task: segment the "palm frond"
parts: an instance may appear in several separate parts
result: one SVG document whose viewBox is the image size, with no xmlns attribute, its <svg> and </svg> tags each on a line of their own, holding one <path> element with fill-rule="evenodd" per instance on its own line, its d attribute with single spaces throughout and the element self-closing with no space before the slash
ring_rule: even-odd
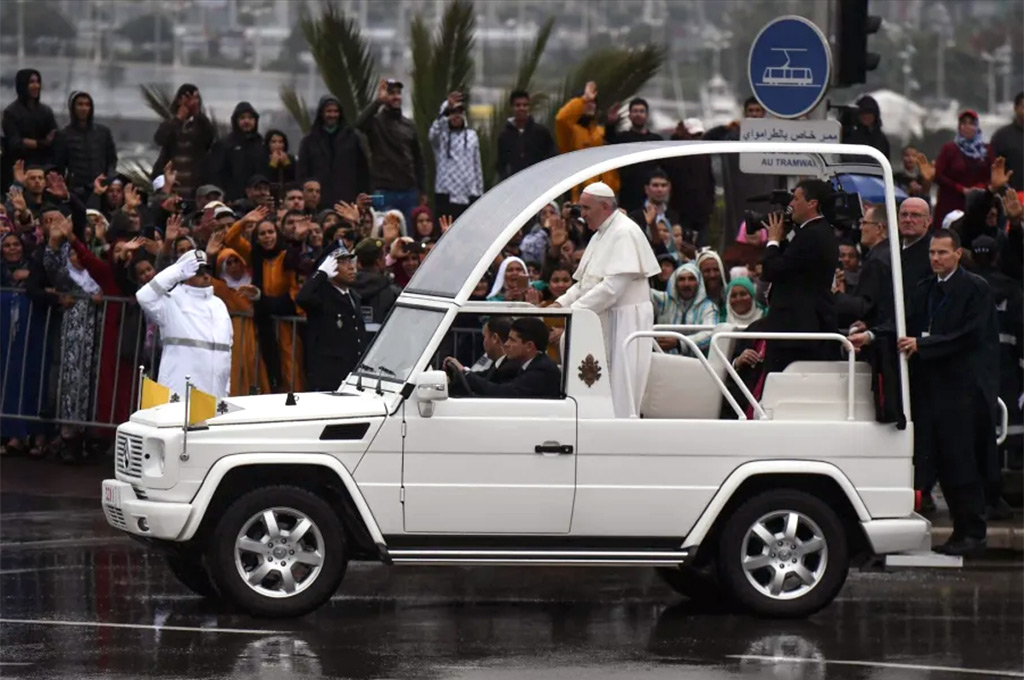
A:
<svg viewBox="0 0 1024 680">
<path fill-rule="evenodd" d="M 316 18 L 304 11 L 300 16 L 300 24 L 308 46 L 329 92 L 339 100 L 344 118 L 349 121 L 354 120 L 358 114 L 370 101 L 376 85 L 375 62 L 368 42 L 362 37 L 356 20 L 347 18 L 334 2 L 325 0 L 322 5 L 322 13 Z"/>
<path fill-rule="evenodd" d="M 312 123 L 311 115 L 306 102 L 298 93 L 293 86 L 286 85 L 282 85 L 279 91 L 279 96 L 280 100 L 300 129 L 303 135 L 307 133 L 311 127 Z"/>
<path fill-rule="evenodd" d="M 481 162 L 484 174 L 485 188 L 489 189 L 498 182 L 498 140 L 509 112 L 508 101 L 512 91 L 519 90 L 530 91 L 533 79 L 553 29 L 555 18 L 551 16 L 540 29 L 531 48 L 523 57 L 517 68 L 516 78 L 511 88 L 502 93 L 501 100 L 494 106 L 486 129 L 480 132 Z M 541 92 L 531 96 L 531 108 L 536 109 L 543 106 L 549 97 Z"/>
<path fill-rule="evenodd" d="M 173 95 L 168 86 L 164 84 L 152 83 L 146 83 L 139 86 L 145 104 L 163 120 L 171 118 L 174 114 L 172 109 Z"/>
<path fill-rule="evenodd" d="M 465 0 L 451 0 L 445 8 L 439 31 L 433 37 L 424 19 L 417 14 L 411 21 L 409 37 L 413 62 L 412 71 L 412 95 L 414 119 L 425 165 L 425 181 L 428 192 L 433 193 L 435 166 L 433 151 L 428 141 L 428 132 L 431 124 L 437 117 L 439 107 L 450 92 L 460 91 L 468 102 L 474 66 L 472 54 L 475 41 L 475 13 L 472 2 Z"/>
<path fill-rule="evenodd" d="M 124 177 L 126 181 L 132 184 L 144 192 L 149 193 L 151 186 L 152 168 L 142 161 L 133 159 L 119 161 L 117 169 L 118 174 Z"/>
<path fill-rule="evenodd" d="M 434 41 L 435 97 L 439 104 L 449 92 L 458 91 L 469 101 L 471 79 L 475 61 L 472 56 L 475 41 L 474 37 L 476 20 L 473 4 L 465 0 L 452 0 L 446 8 L 442 18 L 440 30 Z"/>
<path fill-rule="evenodd" d="M 548 125 L 553 127 L 558 108 L 564 105 L 569 99 L 580 96 L 586 83 L 591 80 L 596 82 L 598 90 L 598 118 L 603 118 L 608 108 L 614 104 L 623 102 L 636 94 L 660 69 L 666 57 L 665 47 L 658 45 L 650 45 L 637 49 L 605 48 L 589 54 L 565 77 L 560 94 L 550 104 L 547 119 Z"/>
</svg>

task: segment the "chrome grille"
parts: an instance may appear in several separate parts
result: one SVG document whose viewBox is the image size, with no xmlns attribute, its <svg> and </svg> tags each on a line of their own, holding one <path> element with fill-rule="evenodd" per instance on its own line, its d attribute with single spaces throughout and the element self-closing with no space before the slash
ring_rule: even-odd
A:
<svg viewBox="0 0 1024 680">
<path fill-rule="evenodd" d="M 118 433 L 115 445 L 115 462 L 116 470 L 130 476 L 141 477 L 143 458 L 143 439 L 139 436 L 122 433 Z"/>
<path fill-rule="evenodd" d="M 126 529 L 126 521 L 123 513 L 121 509 L 109 504 L 104 504 L 104 510 L 109 524 L 115 527 L 123 530 Z"/>
</svg>

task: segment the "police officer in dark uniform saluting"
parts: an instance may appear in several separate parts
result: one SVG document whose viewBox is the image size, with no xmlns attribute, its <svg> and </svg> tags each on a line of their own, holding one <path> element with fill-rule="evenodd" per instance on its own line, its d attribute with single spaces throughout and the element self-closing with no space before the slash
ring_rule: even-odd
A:
<svg viewBox="0 0 1024 680">
<path fill-rule="evenodd" d="M 356 278 L 356 269 L 353 255 L 341 246 L 324 256 L 315 274 L 308 278 L 296 297 L 296 303 L 307 313 L 307 330 L 305 350 L 307 385 L 311 391 L 336 390 L 348 374 L 354 369 L 366 346 L 365 330 L 358 295 L 350 289 Z"/>
<path fill-rule="evenodd" d="M 911 403 L 915 429 L 915 488 L 927 493 L 935 479 L 926 478 L 929 460 L 920 460 L 921 455 L 930 458 L 948 503 L 953 524 L 953 535 L 937 551 L 952 555 L 973 556 L 982 553 L 986 546 L 985 495 L 983 473 L 977 456 L 981 443 L 995 438 L 994 410 L 998 386 L 998 331 L 994 299 L 986 280 L 959 267 L 962 253 L 959 235 L 952 231 L 940 228 L 931 236 L 929 255 L 933 275 L 919 282 L 911 292 L 907 309 L 907 336 L 897 339 L 897 348 L 911 360 Z M 894 335 L 894 325 L 886 324 L 849 337 L 857 349 L 874 341 L 877 333 L 881 342 Z"/>
</svg>

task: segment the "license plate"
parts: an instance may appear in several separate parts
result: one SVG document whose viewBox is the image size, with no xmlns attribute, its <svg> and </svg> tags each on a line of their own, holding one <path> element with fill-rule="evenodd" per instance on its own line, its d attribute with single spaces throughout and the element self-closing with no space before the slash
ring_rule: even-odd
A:
<svg viewBox="0 0 1024 680">
<path fill-rule="evenodd" d="M 102 493 L 103 503 L 119 509 L 121 507 L 120 488 L 115 483 L 108 481 L 104 481 L 102 487 Z"/>
</svg>

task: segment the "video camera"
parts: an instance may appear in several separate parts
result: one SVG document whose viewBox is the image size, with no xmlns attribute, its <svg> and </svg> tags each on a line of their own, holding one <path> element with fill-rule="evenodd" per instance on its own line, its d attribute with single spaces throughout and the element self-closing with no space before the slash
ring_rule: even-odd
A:
<svg viewBox="0 0 1024 680">
<path fill-rule="evenodd" d="M 750 210 L 744 211 L 743 218 L 747 226 L 748 233 L 754 232 L 761 228 L 762 223 L 767 223 L 769 214 L 774 213 L 782 213 L 784 220 L 785 229 L 787 233 L 796 226 L 792 221 L 790 203 L 793 198 L 793 192 L 782 190 L 774 190 L 770 194 L 753 196 L 746 199 L 747 203 L 767 203 L 772 207 L 778 209 L 770 209 L 764 213 Z"/>
<path fill-rule="evenodd" d="M 847 233 L 857 229 L 863 214 L 861 199 L 858 193 L 844 191 L 840 185 L 832 195 L 828 203 L 820 206 L 822 216 L 837 230 Z M 762 223 L 767 223 L 769 213 L 783 213 L 785 229 L 787 233 L 796 226 L 792 219 L 789 205 L 793 198 L 793 193 L 787 190 L 774 190 L 770 194 L 753 196 L 746 199 L 747 203 L 768 203 L 772 208 L 765 213 L 749 210 L 744 212 L 743 217 L 749 230 L 755 231 L 760 228 Z"/>
</svg>

